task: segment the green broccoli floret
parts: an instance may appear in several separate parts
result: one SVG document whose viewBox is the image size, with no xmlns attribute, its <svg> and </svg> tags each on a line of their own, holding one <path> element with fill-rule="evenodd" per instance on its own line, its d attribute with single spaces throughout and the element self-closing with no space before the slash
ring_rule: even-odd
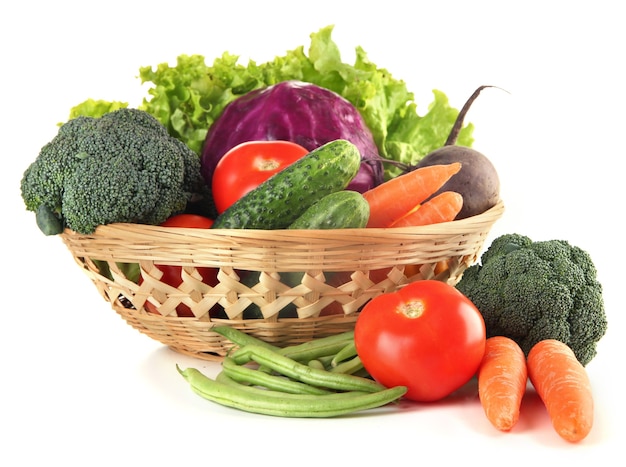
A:
<svg viewBox="0 0 626 467">
<path fill-rule="evenodd" d="M 37 213 L 38 226 L 47 234 L 59 234 L 65 226 L 82 234 L 90 234 L 100 225 L 118 222 L 159 224 L 175 213 L 183 212 L 189 202 L 207 195 L 207 189 L 201 174 L 199 157 L 182 142 L 170 136 L 165 127 L 147 112 L 135 109 L 123 108 L 107 113 L 99 118 L 80 116 L 71 119 L 60 127 L 56 137 L 42 148 L 36 160 L 25 170 L 21 183 L 21 193 L 27 209 Z"/>
<path fill-rule="evenodd" d="M 515 340 L 526 354 L 538 341 L 549 338 L 558 339 L 571 347 L 579 361 L 584 365 L 590 362 L 597 354 L 596 345 L 606 332 L 607 324 L 601 285 L 597 279 L 597 271 L 589 253 L 563 240 L 533 241 L 528 237 L 518 234 L 505 234 L 495 239 L 481 257 L 480 263 L 470 266 L 457 284 L 457 288 L 473 302 L 483 315 L 488 336 L 503 335 Z"/>
</svg>

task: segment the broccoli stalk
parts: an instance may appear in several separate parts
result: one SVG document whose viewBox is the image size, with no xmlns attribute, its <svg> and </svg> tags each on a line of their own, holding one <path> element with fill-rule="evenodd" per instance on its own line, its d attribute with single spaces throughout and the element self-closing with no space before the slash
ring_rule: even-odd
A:
<svg viewBox="0 0 626 467">
<path fill-rule="evenodd" d="M 122 108 L 108 113 L 99 118 L 80 116 L 71 119 L 60 127 L 57 136 L 42 148 L 37 158 L 25 171 L 21 183 L 21 193 L 27 209 L 37 213 L 37 222 L 43 232 L 48 235 L 59 233 L 66 227 L 83 234 L 90 234 L 100 225 L 118 222 L 159 224 L 172 215 L 184 211 L 190 202 L 210 196 L 201 174 L 199 157 L 182 142 L 170 136 L 165 127 L 147 112 L 135 109 Z"/>
<path fill-rule="evenodd" d="M 495 239 L 481 257 L 481 262 L 466 269 L 456 288 L 471 299 L 483 315 L 488 336 L 503 335 L 515 340 L 526 354 L 540 340 L 551 338 L 560 340 L 571 347 L 579 361 L 584 365 L 590 362 L 597 354 L 596 343 L 606 334 L 607 324 L 601 285 L 598 281 L 596 268 L 588 252 L 563 240 L 533 241 L 528 237 L 517 234 L 505 234 Z"/>
</svg>

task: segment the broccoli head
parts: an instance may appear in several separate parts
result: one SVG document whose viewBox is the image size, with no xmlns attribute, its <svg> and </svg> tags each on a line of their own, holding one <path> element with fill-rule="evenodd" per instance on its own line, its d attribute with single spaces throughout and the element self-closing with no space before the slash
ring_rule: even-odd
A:
<svg viewBox="0 0 626 467">
<path fill-rule="evenodd" d="M 25 171 L 21 183 L 21 193 L 27 209 L 37 213 L 38 224 L 46 234 L 60 233 L 65 226 L 82 234 L 90 234 L 100 225 L 118 222 L 159 224 L 175 213 L 184 211 L 188 202 L 207 195 L 207 189 L 201 175 L 199 157 L 182 142 L 169 135 L 165 127 L 147 112 L 135 109 L 123 108 L 105 114 L 101 117 L 79 116 L 71 119 L 60 127 L 56 136 L 42 148 L 37 158 Z M 54 219 L 58 226 L 49 227 Z"/>
<path fill-rule="evenodd" d="M 494 240 L 481 257 L 480 263 L 467 268 L 456 287 L 474 303 L 483 315 L 488 336 L 503 335 L 515 340 L 526 354 L 540 340 L 551 338 L 560 340 L 570 346 L 581 363 L 585 366 L 596 356 L 596 343 L 606 334 L 607 324 L 601 285 L 598 281 L 596 268 L 587 252 L 562 240 L 533 241 L 528 237 L 518 234 L 504 234 Z"/>
</svg>

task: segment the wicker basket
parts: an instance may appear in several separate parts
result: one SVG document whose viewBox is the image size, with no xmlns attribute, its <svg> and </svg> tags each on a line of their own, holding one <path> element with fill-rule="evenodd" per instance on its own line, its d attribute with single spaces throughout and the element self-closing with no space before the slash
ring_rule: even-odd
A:
<svg viewBox="0 0 626 467">
<path fill-rule="evenodd" d="M 434 278 L 454 285 L 467 267 L 476 261 L 491 227 L 505 211 L 501 202 L 483 214 L 458 221 L 420 227 L 385 229 L 300 230 L 247 230 L 178 228 L 131 224 L 113 224 L 99 227 L 93 235 L 81 235 L 67 229 L 61 236 L 76 261 L 91 279 L 101 294 L 129 325 L 179 352 L 210 360 L 220 360 L 233 345 L 211 329 L 218 325 L 229 325 L 281 347 L 353 329 L 360 308 L 372 298 L 382 293 L 396 290 L 409 282 Z M 182 284 L 176 288 L 159 281 L 163 273 L 155 265 L 181 266 Z M 211 286 L 202 282 L 198 267 L 218 268 L 217 284 Z M 126 277 L 121 263 L 139 264 L 142 279 L 138 283 Z M 194 313 L 192 317 L 177 317 L 177 307 L 183 304 Z M 109 271 L 101 274 L 102 262 L 107 262 Z M 257 318 L 245 317 L 252 308 Z"/>
</svg>

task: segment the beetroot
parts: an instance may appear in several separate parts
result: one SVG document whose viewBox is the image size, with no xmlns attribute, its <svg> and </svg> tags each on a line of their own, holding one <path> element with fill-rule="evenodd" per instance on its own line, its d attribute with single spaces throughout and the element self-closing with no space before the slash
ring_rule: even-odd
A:
<svg viewBox="0 0 626 467">
<path fill-rule="evenodd" d="M 483 89 L 491 86 L 484 85 L 477 88 L 462 108 L 444 146 L 426 155 L 414 168 L 458 162 L 462 164 L 460 171 L 444 184 L 431 198 L 445 191 L 453 191 L 463 195 L 463 206 L 455 219 L 461 219 L 480 214 L 497 204 L 500 198 L 500 182 L 498 173 L 491 160 L 477 150 L 467 147 L 456 145 L 457 138 L 463 123 L 464 118 L 474 101 Z"/>
</svg>

